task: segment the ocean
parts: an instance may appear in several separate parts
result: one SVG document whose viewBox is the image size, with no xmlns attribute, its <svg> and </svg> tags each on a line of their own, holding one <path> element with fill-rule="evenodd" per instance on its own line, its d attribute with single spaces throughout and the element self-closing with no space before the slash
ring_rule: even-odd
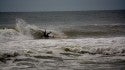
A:
<svg viewBox="0 0 125 70">
<path fill-rule="evenodd" d="M 0 12 L 0 70 L 112 70 L 124 70 L 125 66 L 125 10 L 106 10 L 104 11 L 66 11 L 44 12 Z M 44 36 L 44 32 L 48 33 L 49 37 Z"/>
</svg>

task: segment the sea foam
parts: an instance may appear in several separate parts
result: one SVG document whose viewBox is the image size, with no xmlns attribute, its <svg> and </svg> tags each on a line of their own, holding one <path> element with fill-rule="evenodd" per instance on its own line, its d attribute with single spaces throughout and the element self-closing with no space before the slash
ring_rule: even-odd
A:
<svg viewBox="0 0 125 70">
<path fill-rule="evenodd" d="M 16 40 L 27 40 L 36 39 L 40 39 L 44 38 L 43 35 L 45 30 L 47 31 L 45 32 L 52 32 L 50 35 L 50 37 L 59 38 L 65 38 L 66 37 L 63 33 L 55 31 L 56 30 L 50 30 L 43 29 L 37 26 L 28 24 L 28 23 L 23 20 L 24 19 L 17 18 L 16 20 L 16 24 L 14 28 L 10 29 L 6 28 L 4 29 L 0 29 L 0 42 L 4 42 Z"/>
</svg>

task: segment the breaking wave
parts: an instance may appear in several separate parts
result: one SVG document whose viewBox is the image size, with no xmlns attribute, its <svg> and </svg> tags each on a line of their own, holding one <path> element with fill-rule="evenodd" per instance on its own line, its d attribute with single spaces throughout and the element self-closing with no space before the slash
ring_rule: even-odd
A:
<svg viewBox="0 0 125 70">
<path fill-rule="evenodd" d="M 15 27 L 10 29 L 4 28 L 5 29 L 0 29 L 0 43 L 4 43 L 2 44 L 0 45 L 4 46 L 6 45 L 2 45 L 7 42 L 11 43 L 10 44 L 10 45 L 7 43 L 6 48 L 8 45 L 12 48 L 9 49 L 13 48 L 13 43 L 14 44 L 15 44 L 14 46 L 22 46 L 29 47 L 33 49 L 35 45 L 36 46 L 40 48 L 42 45 L 43 47 L 46 46 L 55 46 L 56 48 L 57 44 L 63 51 L 69 52 L 71 53 L 66 53 L 62 52 L 62 54 L 60 51 L 61 54 L 66 55 L 75 53 L 82 54 L 95 54 L 112 55 L 125 55 L 125 50 L 124 45 L 125 47 L 124 43 L 125 43 L 124 37 L 105 38 L 96 38 L 98 39 L 91 38 L 75 39 L 70 39 L 64 40 L 66 39 L 62 40 L 63 39 L 57 40 L 47 40 L 43 39 L 43 41 L 41 35 L 42 37 L 43 33 L 44 29 L 42 29 L 34 25 L 30 25 L 26 23 L 23 19 L 16 19 L 16 23 Z M 53 30 L 52 35 L 53 36 L 55 36 L 60 37 L 60 38 L 65 36 L 65 35 L 58 32 L 54 32 Z M 69 35 L 75 34 L 79 33 L 78 32 L 74 30 L 75 31 L 70 31 Z M 33 39 L 42 39 L 40 40 L 35 40 Z M 16 42 L 18 41 L 18 43 L 16 44 L 14 43 Z M 31 42 L 34 44 L 29 44 Z M 31 51 L 33 50 L 27 49 Z M 35 49 L 38 50 L 40 49 Z M 51 29 L 50 31 L 52 31 Z M 65 34 L 67 34 L 66 32 Z M 48 31 L 49 33 L 49 30 Z M 85 36 L 85 33 L 84 34 Z M 44 43 L 44 46 L 43 45 Z"/>
<path fill-rule="evenodd" d="M 0 68 L 7 69 L 14 69 L 19 70 L 32 68 L 35 69 L 39 69 L 48 70 L 48 67 L 54 67 L 52 68 L 62 67 L 62 69 L 64 69 L 63 67 L 71 67 L 71 70 L 74 68 L 79 68 L 79 64 L 80 65 L 84 65 L 82 67 L 85 65 L 94 65 L 93 68 L 95 68 L 95 64 L 101 64 L 103 65 L 99 67 L 104 67 L 103 63 L 104 64 L 121 64 L 123 67 L 124 69 L 125 59 L 125 37 L 118 37 L 100 38 L 84 38 L 78 39 L 80 38 L 74 39 L 45 39 L 41 37 L 43 29 L 40 28 L 36 26 L 27 24 L 24 20 L 20 19 L 15 20 L 17 21 L 16 25 L 14 28 L 6 29 L 8 28 L 2 29 L 0 29 Z M 64 37 L 64 35 L 58 32 L 57 32 L 50 30 L 53 34 L 52 36 Z M 71 32 L 68 34 L 74 34 L 75 31 Z M 74 67 L 74 65 L 78 65 L 78 66 Z M 76 30 L 76 34 L 78 33 Z M 4 65 L 4 66 L 1 65 L 5 64 Z M 105 66 L 106 68 L 108 67 L 106 66 Z M 80 68 L 83 69 L 85 69 L 84 68 Z"/>
<path fill-rule="evenodd" d="M 5 29 L 1 28 L 0 31 L 0 42 L 5 42 L 15 40 L 23 40 L 36 39 L 40 39 L 44 38 L 43 35 L 45 33 L 42 33 L 46 30 L 44 29 L 42 29 L 34 25 L 27 24 L 23 19 L 18 18 L 17 20 L 16 18 L 16 23 L 15 27 L 11 28 L 3 28 Z M 60 32 L 59 32 L 52 30 L 48 30 L 45 32 L 51 32 L 49 31 L 53 32 L 49 35 L 52 37 L 54 36 L 56 38 L 64 38 L 64 35 Z"/>
</svg>

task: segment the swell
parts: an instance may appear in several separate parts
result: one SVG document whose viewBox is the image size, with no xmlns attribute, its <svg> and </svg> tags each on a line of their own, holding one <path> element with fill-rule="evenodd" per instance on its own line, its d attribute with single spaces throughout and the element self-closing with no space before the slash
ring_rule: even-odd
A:
<svg viewBox="0 0 125 70">
<path fill-rule="evenodd" d="M 125 32 L 123 31 L 86 31 L 88 32 L 84 31 L 81 31 L 77 30 L 79 31 L 75 30 L 70 30 L 72 31 L 63 31 L 65 35 L 66 34 L 69 38 L 73 38 L 71 37 L 75 38 L 82 37 L 107 37 L 120 36 L 125 36 Z"/>
<path fill-rule="evenodd" d="M 75 38 L 78 37 L 76 38 L 81 37 L 112 37 L 121 36 L 125 36 L 125 25 L 117 25 L 113 24 L 115 25 L 88 25 L 74 26 L 67 28 L 63 29 L 64 34 L 66 34 L 69 38 L 73 38 L 71 37 Z"/>
</svg>

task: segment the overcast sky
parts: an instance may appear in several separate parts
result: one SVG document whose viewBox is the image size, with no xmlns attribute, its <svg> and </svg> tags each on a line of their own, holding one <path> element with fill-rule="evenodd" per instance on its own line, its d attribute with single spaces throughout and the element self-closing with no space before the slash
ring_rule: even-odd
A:
<svg viewBox="0 0 125 70">
<path fill-rule="evenodd" d="M 0 0 L 0 11 L 8 12 L 12 11 L 10 12 L 16 12 L 16 11 L 20 12 L 25 11 L 23 12 L 28 11 L 73 11 L 88 10 L 114 10 L 125 9 L 125 0 Z"/>
</svg>

